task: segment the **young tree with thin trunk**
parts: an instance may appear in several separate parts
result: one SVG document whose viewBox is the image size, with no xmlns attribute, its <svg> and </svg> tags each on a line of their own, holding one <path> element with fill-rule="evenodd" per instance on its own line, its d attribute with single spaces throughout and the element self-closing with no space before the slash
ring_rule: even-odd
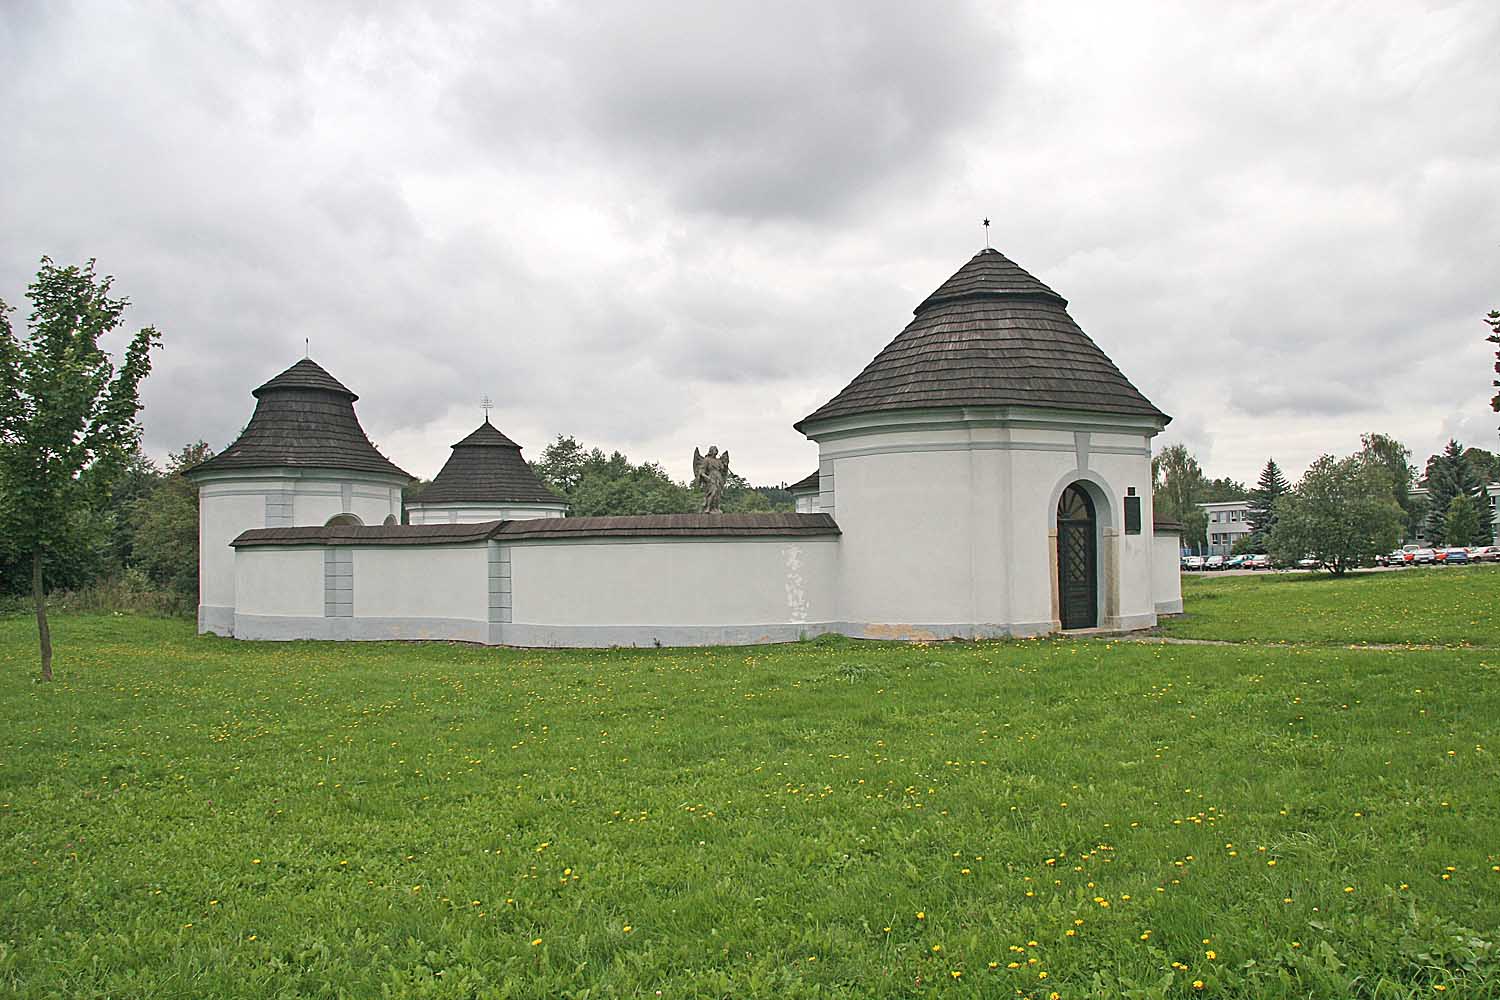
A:
<svg viewBox="0 0 1500 1000">
<path fill-rule="evenodd" d="M 52 678 L 52 646 L 46 611 L 44 571 L 50 554 L 64 542 L 78 511 L 101 504 L 139 441 L 139 386 L 150 370 L 150 350 L 161 341 L 155 328 L 143 328 L 128 342 L 119 367 L 98 341 L 118 326 L 129 300 L 109 298 L 111 277 L 96 277 L 93 259 L 83 266 L 60 267 L 44 256 L 36 278 L 26 290 L 32 306 L 26 337 L 16 337 L 9 319 L 10 307 L 0 300 L 0 479 L 4 485 L 0 522 L 6 543 L 30 557 L 43 681 Z"/>
</svg>

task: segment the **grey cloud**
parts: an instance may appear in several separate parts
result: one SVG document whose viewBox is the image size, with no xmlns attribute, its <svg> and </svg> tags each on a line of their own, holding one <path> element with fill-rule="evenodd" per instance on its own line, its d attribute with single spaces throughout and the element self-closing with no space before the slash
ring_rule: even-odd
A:
<svg viewBox="0 0 1500 1000">
<path fill-rule="evenodd" d="M 1291 471 L 1324 450 L 1352 450 L 1362 428 L 1394 432 L 1424 456 L 1448 430 L 1491 426 L 1476 316 L 1495 306 L 1500 224 L 1500 78 L 1493 73 L 1500 9 L 1478 0 L 1410 12 L 1403 4 L 1269 4 L 1219 14 L 1164 5 L 1149 20 L 1120 5 L 581 5 L 234 5 L 144 9 L 12 4 L 0 22 L 0 112 L 9 127 L 0 158 L 0 295 L 16 300 L 42 252 L 66 260 L 95 256 L 135 303 L 129 322 L 161 326 L 168 342 L 145 389 L 147 444 L 160 455 L 200 436 L 222 446 L 250 415 L 249 389 L 302 355 L 303 345 L 362 396 L 358 410 L 369 432 L 401 465 L 431 474 L 490 393 L 533 455 L 556 432 L 671 463 L 712 434 L 762 479 L 801 478 L 812 450 L 788 425 L 838 391 L 909 320 L 911 308 L 980 246 L 979 215 L 993 215 L 996 245 L 1070 299 L 1074 317 L 1150 398 L 1177 418 L 1160 442 L 1187 441 L 1213 473 L 1252 479 L 1271 449 Z"/>
</svg>

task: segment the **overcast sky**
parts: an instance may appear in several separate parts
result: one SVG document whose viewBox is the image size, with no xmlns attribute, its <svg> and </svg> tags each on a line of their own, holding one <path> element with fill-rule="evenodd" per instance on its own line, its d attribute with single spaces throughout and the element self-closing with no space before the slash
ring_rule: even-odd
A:
<svg viewBox="0 0 1500 1000">
<path fill-rule="evenodd" d="M 832 396 L 906 325 L 912 308 L 983 245 L 980 217 L 991 216 L 995 246 L 1069 299 L 1072 316 L 1173 423 L 1156 444 L 1187 443 L 1210 473 L 1251 480 L 1271 455 L 1294 477 L 1320 452 L 1351 452 L 1366 429 L 1394 434 L 1422 459 L 1450 436 L 1495 450 L 1483 313 L 1500 305 L 1500 3 L 1157 4 L 1149 15 L 1129 4 L 742 3 L 142 4 L 5 1 L 0 22 L 0 296 L 17 306 L 42 254 L 66 263 L 94 257 L 134 304 L 127 321 L 158 326 L 165 343 L 145 388 L 145 446 L 157 458 L 199 437 L 222 449 L 252 413 L 251 389 L 301 357 L 304 350 L 361 396 L 357 411 L 372 440 L 404 469 L 430 477 L 480 417 L 480 396 L 495 398 L 494 422 L 535 457 L 558 433 L 657 462 L 686 479 L 694 445 L 729 447 L 736 469 L 758 483 L 796 480 L 815 467 L 816 449 L 790 426 Z"/>
</svg>

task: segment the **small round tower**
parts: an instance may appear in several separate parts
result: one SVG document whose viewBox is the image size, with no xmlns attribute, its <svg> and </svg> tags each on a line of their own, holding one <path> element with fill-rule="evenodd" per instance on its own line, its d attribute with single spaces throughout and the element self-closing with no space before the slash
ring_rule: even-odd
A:
<svg viewBox="0 0 1500 1000">
<path fill-rule="evenodd" d="M 492 425 L 486 416 L 484 423 L 472 433 L 452 446 L 452 453 L 437 477 L 407 506 L 410 524 L 457 523 L 564 517 L 569 509 L 568 503 L 548 488 L 521 456 L 521 447 Z"/>
<path fill-rule="evenodd" d="M 985 248 L 918 305 L 908 326 L 838 395 L 794 426 L 818 444 L 817 508 L 835 517 L 841 529 L 840 616 L 860 634 L 891 638 L 1041 634 L 1061 628 L 1138 628 L 1156 623 L 1152 591 L 1151 440 L 1171 419 L 1144 397 L 1070 317 L 1063 297 L 997 251 Z"/>
<path fill-rule="evenodd" d="M 414 479 L 383 456 L 365 435 L 352 406 L 358 397 L 311 359 L 303 359 L 253 391 L 257 406 L 242 433 L 227 449 L 186 473 L 199 488 L 199 632 L 233 634 L 235 597 L 233 539 L 250 528 L 354 524 L 377 525 L 400 522 L 403 488 Z"/>
</svg>

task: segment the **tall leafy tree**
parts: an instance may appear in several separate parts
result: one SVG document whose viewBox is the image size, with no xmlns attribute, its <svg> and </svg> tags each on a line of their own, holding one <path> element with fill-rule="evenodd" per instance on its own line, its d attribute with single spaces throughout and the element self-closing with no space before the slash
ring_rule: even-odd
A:
<svg viewBox="0 0 1500 1000">
<path fill-rule="evenodd" d="M 213 451 L 205 442 L 199 441 L 184 448 L 169 458 L 166 474 L 150 493 L 136 501 L 131 517 L 136 555 L 134 562 L 154 583 L 188 597 L 198 592 L 198 488 L 181 473 L 213 457 Z"/>
<path fill-rule="evenodd" d="M 1411 452 L 1404 444 L 1392 437 L 1381 433 L 1372 432 L 1361 435 L 1361 455 L 1367 460 L 1379 464 L 1385 468 L 1393 485 L 1393 497 L 1404 513 L 1407 536 L 1415 537 L 1425 508 L 1410 492 L 1417 472 L 1411 461 Z"/>
<path fill-rule="evenodd" d="M 1183 540 L 1190 546 L 1201 550 L 1206 544 L 1207 515 L 1198 505 L 1205 500 L 1206 479 L 1198 462 L 1184 445 L 1178 444 L 1164 449 L 1152 459 L 1153 493 L 1153 510 L 1159 516 L 1180 522 L 1183 526 Z"/>
<path fill-rule="evenodd" d="M 1369 561 L 1378 553 L 1390 549 L 1398 540 L 1404 516 L 1393 498 L 1388 472 L 1381 464 L 1358 454 L 1341 460 L 1325 455 L 1312 464 L 1296 487 L 1275 502 L 1276 520 L 1270 535 L 1270 550 L 1281 563 L 1293 563 L 1308 556 L 1317 559 L 1337 576 Z"/>
<path fill-rule="evenodd" d="M 1252 536 L 1256 541 L 1258 551 L 1264 548 L 1270 532 L 1275 522 L 1274 503 L 1290 489 L 1289 485 L 1274 459 L 1268 459 L 1254 489 L 1250 491 L 1248 518 Z"/>
<path fill-rule="evenodd" d="M 46 569 L 49 559 L 65 545 L 81 511 L 99 508 L 139 442 L 139 386 L 150 370 L 150 350 L 161 341 L 155 328 L 143 328 L 130 339 L 118 367 L 99 341 L 119 325 L 129 300 L 110 297 L 111 277 L 96 275 L 93 259 L 83 266 L 60 266 L 43 256 L 37 276 L 26 291 L 32 307 L 25 337 L 16 336 L 9 319 L 11 308 L 0 301 L 0 475 L 6 487 L 0 514 L 6 540 L 16 551 L 29 555 L 43 680 L 52 679 L 52 645 L 46 611 Z"/>
</svg>

